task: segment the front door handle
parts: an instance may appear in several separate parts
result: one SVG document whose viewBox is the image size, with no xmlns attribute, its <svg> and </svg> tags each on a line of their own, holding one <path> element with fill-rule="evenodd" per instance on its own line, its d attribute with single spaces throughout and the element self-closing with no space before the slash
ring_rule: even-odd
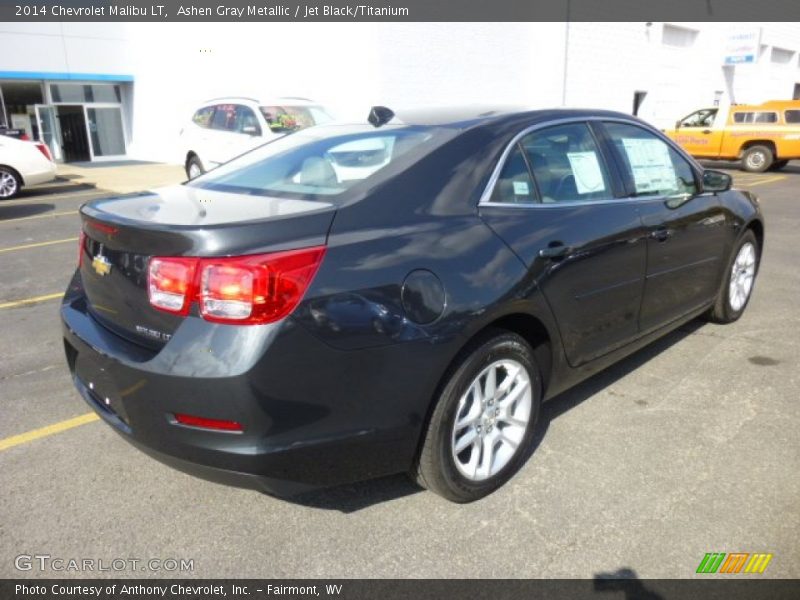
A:
<svg viewBox="0 0 800 600">
<path fill-rule="evenodd" d="M 707 135 L 712 133 L 712 130 L 708 129 L 706 129 L 702 131 L 702 133 Z"/>
<path fill-rule="evenodd" d="M 548 247 L 540 250 L 538 254 L 540 258 L 555 260 L 565 257 L 571 250 L 569 247 L 560 242 L 551 242 Z"/>
<path fill-rule="evenodd" d="M 662 242 L 667 241 L 673 234 L 673 230 L 666 227 L 658 227 L 650 233 L 650 238 L 657 241 Z"/>
</svg>

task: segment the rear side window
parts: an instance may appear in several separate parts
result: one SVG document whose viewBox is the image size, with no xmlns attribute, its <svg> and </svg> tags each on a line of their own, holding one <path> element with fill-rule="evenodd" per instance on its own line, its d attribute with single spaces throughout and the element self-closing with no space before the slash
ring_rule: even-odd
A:
<svg viewBox="0 0 800 600">
<path fill-rule="evenodd" d="M 636 196 L 695 194 L 697 189 L 691 165 L 673 148 L 654 134 L 637 126 L 620 123 L 606 122 L 605 127 L 627 171 L 628 176 L 633 183 Z"/>
<path fill-rule="evenodd" d="M 800 110 L 787 110 L 784 114 L 785 118 L 785 122 L 788 124 L 796 124 L 800 123 Z"/>
<path fill-rule="evenodd" d="M 192 119 L 195 124 L 201 127 L 205 128 L 209 128 L 214 114 L 214 106 L 202 108 L 195 112 Z"/>
<path fill-rule="evenodd" d="M 271 130 L 276 133 L 285 133 L 302 129 L 330 121 L 331 117 L 320 108 L 313 106 L 302 106 L 283 105 L 279 106 L 261 106 L 260 109 Z"/>
<path fill-rule="evenodd" d="M 755 123 L 777 123 L 777 113 L 771 112 L 735 112 L 733 116 L 734 123 L 740 124 Z"/>
<path fill-rule="evenodd" d="M 534 132 L 523 138 L 520 143 L 530 164 L 542 203 L 576 202 L 609 199 L 613 197 L 609 182 L 610 180 L 600 152 L 588 126 L 582 122 L 552 127 Z"/>
<path fill-rule="evenodd" d="M 512 151 L 508 156 L 494 188 L 491 198 L 491 202 L 513 204 L 529 204 L 536 201 L 533 182 L 525 159 L 519 145 L 515 145 Z"/>
</svg>

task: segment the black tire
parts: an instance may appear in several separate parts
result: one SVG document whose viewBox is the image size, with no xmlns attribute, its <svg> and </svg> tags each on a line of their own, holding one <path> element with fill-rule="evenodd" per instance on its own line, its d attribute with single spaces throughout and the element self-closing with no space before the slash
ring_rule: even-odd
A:
<svg viewBox="0 0 800 600">
<path fill-rule="evenodd" d="M 23 186 L 22 180 L 19 174 L 14 169 L 0 164 L 0 200 L 8 200 L 17 196 L 21 190 Z"/>
<path fill-rule="evenodd" d="M 530 345 L 519 335 L 503 330 L 492 330 L 469 345 L 446 375 L 426 432 L 417 464 L 412 475 L 420 485 L 451 501 L 462 503 L 475 501 L 491 493 L 510 479 L 527 458 L 540 410 L 542 391 L 541 376 Z M 480 481 L 470 480 L 459 471 L 453 456 L 453 434 L 460 400 L 483 371 L 495 362 L 504 359 L 513 360 L 524 368 L 530 381 L 531 393 L 530 415 L 521 440 L 506 464 L 495 474 Z M 495 426 L 498 433 L 503 430 L 499 419 Z M 474 446 L 468 449 L 470 453 L 475 450 Z"/>
<path fill-rule="evenodd" d="M 782 169 L 788 165 L 789 161 L 790 160 L 775 160 L 770 167 L 771 172 L 772 171 L 777 171 Z"/>
<path fill-rule="evenodd" d="M 707 316 L 711 321 L 723 324 L 732 323 L 740 318 L 747 306 L 752 295 L 752 285 L 742 306 L 737 309 L 731 305 L 731 296 L 730 287 L 734 263 L 742 247 L 749 243 L 755 249 L 755 271 L 753 277 L 753 285 L 757 276 L 760 259 L 760 249 L 753 231 L 748 229 L 734 247 L 726 267 L 725 275 L 714 306 L 709 312 Z"/>
<path fill-rule="evenodd" d="M 196 155 L 192 155 L 187 161 L 185 167 L 187 178 L 191 179 L 200 175 L 196 174 L 192 174 L 193 167 L 198 168 L 201 174 L 205 173 L 205 169 L 200 159 Z"/>
<path fill-rule="evenodd" d="M 755 145 L 746 149 L 742 155 L 742 168 L 748 172 L 756 172 L 760 173 L 768 170 L 774 162 L 774 156 L 772 151 L 769 147 L 762 145 Z"/>
</svg>

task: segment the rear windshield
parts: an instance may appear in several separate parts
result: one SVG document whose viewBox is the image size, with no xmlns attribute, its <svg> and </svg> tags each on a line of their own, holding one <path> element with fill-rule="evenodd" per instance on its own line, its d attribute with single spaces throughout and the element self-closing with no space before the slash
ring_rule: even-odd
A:
<svg viewBox="0 0 800 600">
<path fill-rule="evenodd" d="M 379 177 L 379 172 L 409 152 L 418 157 L 443 142 L 449 135 L 446 130 L 426 127 L 391 127 L 373 128 L 329 125 L 298 131 L 264 145 L 188 183 L 189 186 L 220 191 L 313 200 L 330 198 L 345 192 L 359 183 Z"/>
</svg>

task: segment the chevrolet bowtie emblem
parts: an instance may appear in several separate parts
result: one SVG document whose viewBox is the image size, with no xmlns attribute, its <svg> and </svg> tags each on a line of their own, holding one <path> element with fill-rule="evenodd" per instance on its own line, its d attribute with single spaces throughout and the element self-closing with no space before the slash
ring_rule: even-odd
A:
<svg viewBox="0 0 800 600">
<path fill-rule="evenodd" d="M 93 258 L 92 262 L 92 266 L 96 273 L 101 276 L 104 276 L 110 273 L 112 268 L 111 262 L 103 255 L 98 255 Z"/>
</svg>

